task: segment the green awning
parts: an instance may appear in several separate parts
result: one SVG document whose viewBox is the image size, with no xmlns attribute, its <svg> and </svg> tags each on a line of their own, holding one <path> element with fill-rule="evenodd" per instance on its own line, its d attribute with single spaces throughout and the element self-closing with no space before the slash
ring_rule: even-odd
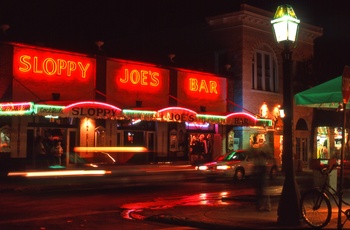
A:
<svg viewBox="0 0 350 230">
<path fill-rule="evenodd" d="M 303 106 L 318 108 L 338 108 L 339 104 L 343 102 L 342 89 L 342 76 L 340 76 L 335 78 L 314 87 L 304 91 L 297 93 L 294 97 L 296 105 Z"/>
</svg>

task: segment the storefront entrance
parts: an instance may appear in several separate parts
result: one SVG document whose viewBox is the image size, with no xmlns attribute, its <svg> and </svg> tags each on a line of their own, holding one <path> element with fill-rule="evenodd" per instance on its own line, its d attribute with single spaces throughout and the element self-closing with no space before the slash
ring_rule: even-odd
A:
<svg viewBox="0 0 350 230">
<path fill-rule="evenodd" d="M 77 128 L 57 127 L 36 127 L 32 128 L 29 128 L 27 132 L 27 151 L 28 149 L 27 159 L 33 161 L 32 165 L 37 169 L 40 161 L 37 151 L 38 140 L 40 139 L 43 145 L 46 155 L 46 159 L 48 166 L 59 166 L 66 167 L 75 164 L 76 160 L 74 156 L 74 149 L 77 145 L 78 137 L 78 132 Z M 57 145 L 60 145 L 62 149 L 62 154 L 57 155 L 53 151 Z"/>
</svg>

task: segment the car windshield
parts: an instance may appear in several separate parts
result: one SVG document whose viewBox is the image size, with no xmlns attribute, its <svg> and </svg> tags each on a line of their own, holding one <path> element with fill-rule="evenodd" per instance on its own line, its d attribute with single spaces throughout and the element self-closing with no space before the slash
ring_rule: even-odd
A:
<svg viewBox="0 0 350 230">
<path fill-rule="evenodd" d="M 241 161 L 245 159 L 245 153 L 243 152 L 238 152 L 234 151 L 234 152 L 227 154 L 225 158 L 224 157 L 224 161 Z"/>
</svg>

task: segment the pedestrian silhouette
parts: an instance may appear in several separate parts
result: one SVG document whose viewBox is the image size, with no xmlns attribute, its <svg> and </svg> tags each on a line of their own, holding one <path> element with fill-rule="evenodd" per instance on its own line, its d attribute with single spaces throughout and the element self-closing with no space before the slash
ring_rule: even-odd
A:
<svg viewBox="0 0 350 230">
<path fill-rule="evenodd" d="M 56 165 L 61 165 L 61 158 L 63 153 L 63 149 L 61 145 L 61 141 L 57 140 L 54 141 L 54 146 L 52 147 L 51 152 L 55 160 L 54 163 Z"/>
<path fill-rule="evenodd" d="M 266 169 L 267 156 L 265 152 L 261 151 L 253 151 L 254 157 L 253 156 L 254 162 L 254 178 L 256 197 L 256 207 L 258 211 L 271 211 L 271 206 L 270 197 L 266 190 L 267 182 L 267 167 Z"/>
<path fill-rule="evenodd" d="M 48 168 L 49 164 L 47 155 L 45 147 L 43 143 L 43 139 L 39 134 L 36 138 L 35 143 L 35 156 L 36 168 L 40 169 L 44 168 Z"/>
</svg>

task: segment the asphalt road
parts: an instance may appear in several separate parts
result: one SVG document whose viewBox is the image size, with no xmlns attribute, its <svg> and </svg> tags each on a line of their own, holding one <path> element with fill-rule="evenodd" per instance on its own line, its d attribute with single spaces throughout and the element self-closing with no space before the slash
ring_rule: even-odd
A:
<svg viewBox="0 0 350 230">
<path fill-rule="evenodd" d="M 64 177 L 50 177 L 38 178 L 16 177 L 1 181 L 2 188 L 7 185 L 9 189 L 3 189 L 0 204 L 2 208 L 0 214 L 0 229 L 115 229 L 115 225 L 120 229 L 166 229 L 175 227 L 170 223 L 163 224 L 159 222 L 151 223 L 133 218 L 130 213 L 138 214 L 138 209 L 151 210 L 158 208 L 170 208 L 175 207 L 186 210 L 190 207 L 214 205 L 222 205 L 222 198 L 224 192 L 227 196 L 241 194 L 251 194 L 253 187 L 248 180 L 238 183 L 226 180 L 220 180 L 212 182 L 208 182 L 196 173 L 193 169 L 182 166 L 174 167 L 165 166 L 160 168 L 148 166 L 130 170 L 122 170 L 117 173 L 104 176 Z M 314 177 L 313 172 L 295 173 L 301 191 L 314 186 Z M 270 188 L 278 193 L 282 188 L 284 177 L 280 176 L 275 180 L 270 181 Z"/>
<path fill-rule="evenodd" d="M 196 205 L 201 203 L 203 199 L 200 195 L 204 193 L 208 195 L 207 199 L 220 205 L 219 198 L 222 191 L 229 191 L 233 189 L 237 191 L 242 190 L 249 187 L 249 184 L 242 183 L 238 186 L 234 186 L 232 183 L 224 182 L 220 182 L 208 183 L 202 179 L 188 181 L 178 181 L 175 183 L 140 184 L 132 186 L 97 187 L 94 189 L 74 189 L 25 190 L 8 193 L 3 193 L 0 202 L 1 209 L 0 214 L 0 229 L 23 229 L 27 230 L 48 229 L 69 229 L 67 230 L 85 229 L 177 229 L 176 225 L 138 219 L 130 215 L 131 212 L 137 213 L 137 210 L 144 209 L 170 208 L 173 205 L 179 206 Z"/>
</svg>

